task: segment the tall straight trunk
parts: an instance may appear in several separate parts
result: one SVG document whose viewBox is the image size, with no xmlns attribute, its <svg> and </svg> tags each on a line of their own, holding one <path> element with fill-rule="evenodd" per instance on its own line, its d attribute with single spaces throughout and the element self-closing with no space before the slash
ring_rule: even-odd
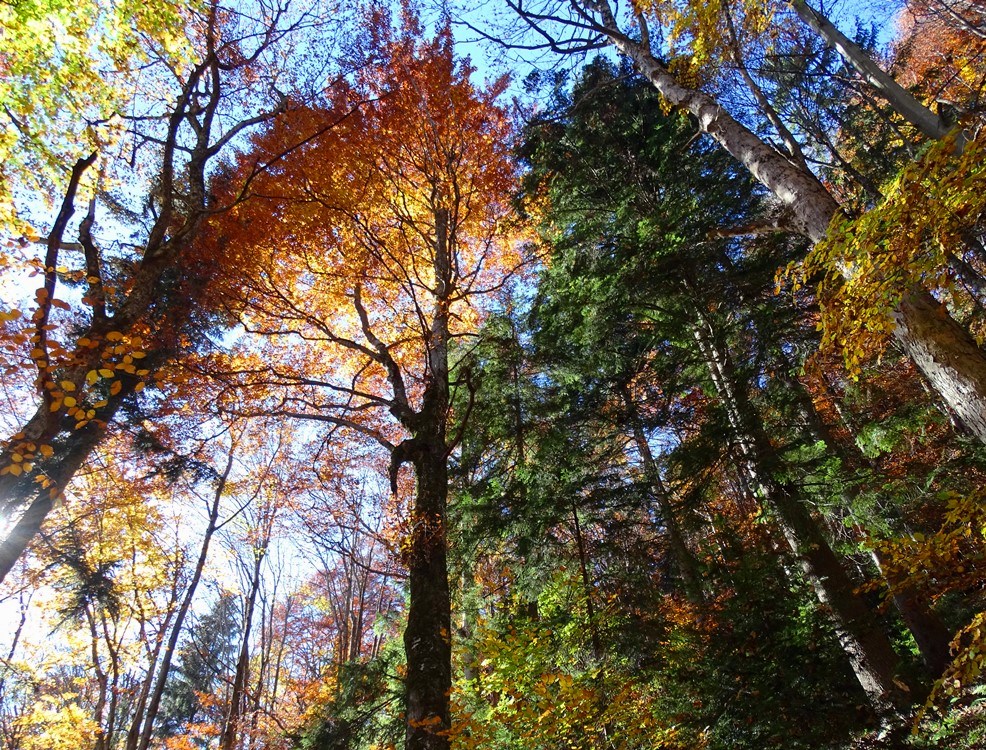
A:
<svg viewBox="0 0 986 750">
<path fill-rule="evenodd" d="M 407 677 L 405 682 L 407 705 L 406 750 L 448 750 L 450 721 L 449 695 L 451 691 L 451 603 L 447 560 L 448 448 L 446 435 L 449 406 L 449 303 L 454 292 L 450 240 L 450 217 L 447 209 L 435 209 L 434 273 L 436 282 L 432 319 L 427 342 L 427 378 L 420 411 L 413 417 L 413 437 L 407 446 L 416 476 L 416 492 L 411 522 L 408 568 L 409 600 L 407 624 L 403 639 L 408 663 Z"/>
<path fill-rule="evenodd" d="M 250 636 L 255 608 L 261 580 L 261 569 L 266 551 L 266 539 L 263 547 L 254 551 L 254 560 L 251 572 L 250 587 L 244 608 L 242 636 L 227 712 L 224 720 L 219 743 L 220 750 L 234 750 L 240 731 L 240 725 L 247 696 L 250 666 Z"/>
<path fill-rule="evenodd" d="M 662 516 L 670 547 L 681 576 L 687 598 L 693 603 L 698 604 L 704 600 L 701 577 L 698 571 L 698 565 L 686 542 L 670 496 L 665 486 L 643 429 L 638 411 L 628 386 L 622 385 L 620 391 L 637 450 L 641 457 L 644 473 Z"/>
<path fill-rule="evenodd" d="M 810 6 L 803 0 L 789 0 L 789 4 L 801 20 L 816 32 L 828 46 L 836 50 L 844 60 L 856 70 L 859 75 L 889 103 L 893 109 L 929 138 L 940 139 L 948 132 L 948 127 L 941 118 L 920 102 L 877 64 L 867 52 L 847 37 L 825 16 Z"/>
<path fill-rule="evenodd" d="M 699 304 L 695 304 L 693 333 L 736 438 L 742 461 L 742 468 L 760 499 L 771 507 L 784 536 L 797 558 L 819 601 L 828 613 L 844 652 L 860 685 L 877 713 L 886 716 L 908 705 L 910 701 L 901 691 L 899 673 L 900 660 L 880 624 L 866 603 L 855 594 L 855 587 L 832 548 L 793 487 L 779 482 L 775 477 L 778 459 L 765 430 L 736 374 L 728 351 L 718 342 L 715 329 Z"/>
<path fill-rule="evenodd" d="M 444 439 L 423 447 L 416 463 L 417 489 L 413 512 L 408 567 L 409 603 L 407 624 L 403 639 L 408 663 L 406 683 L 407 705 L 407 750 L 447 750 L 450 742 L 446 733 L 450 726 L 449 695 L 451 688 L 451 603 L 447 567 L 446 515 L 448 488 L 447 460 Z"/>
<path fill-rule="evenodd" d="M 593 586 L 588 567 L 588 557 L 585 539 L 578 513 L 578 509 L 573 497 L 572 504 L 573 530 L 579 562 L 580 572 L 586 604 L 586 613 L 593 658 L 597 664 L 601 663 L 603 654 L 600 640 L 593 599 Z"/>
<path fill-rule="evenodd" d="M 203 540 L 192 576 L 174 620 L 160 664 L 156 681 L 149 697 L 143 716 L 138 715 L 133 722 L 127 737 L 126 750 L 148 750 L 153 734 L 154 725 L 164 693 L 173 658 L 187 613 L 190 609 L 207 560 L 211 540 L 218 527 L 218 518 L 220 502 L 233 465 L 235 444 L 230 449 L 226 465 L 217 485 L 208 513 L 208 522 Z"/>
<path fill-rule="evenodd" d="M 604 32 L 616 48 L 631 59 L 639 70 L 670 104 L 692 114 L 696 119 L 699 127 L 742 164 L 790 210 L 794 223 L 805 236 L 816 243 L 825 239 L 829 225 L 841 208 L 814 175 L 792 164 L 789 159 L 736 120 L 712 96 L 682 85 L 651 52 L 644 23 L 644 40 L 638 41 L 621 32 L 607 0 L 585 4 L 587 10 L 600 15 Z M 920 287 L 901 290 L 901 300 L 891 314 L 894 338 L 961 421 L 981 442 L 986 443 L 986 355 L 969 333 L 952 318 L 942 304 Z"/>
</svg>

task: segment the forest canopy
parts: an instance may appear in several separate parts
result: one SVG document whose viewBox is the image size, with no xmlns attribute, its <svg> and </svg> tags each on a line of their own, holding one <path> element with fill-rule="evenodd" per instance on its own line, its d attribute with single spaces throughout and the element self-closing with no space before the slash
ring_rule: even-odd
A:
<svg viewBox="0 0 986 750">
<path fill-rule="evenodd" d="M 986 494 L 986 121 L 986 8 L 973 0 L 904 0 L 879 6 L 811 0 L 643 0 L 344 3 L 327 0 L 25 1 L 0 5 L 0 744 L 11 750 L 247 750 L 535 750 L 980 748 L 986 740 Z"/>
</svg>

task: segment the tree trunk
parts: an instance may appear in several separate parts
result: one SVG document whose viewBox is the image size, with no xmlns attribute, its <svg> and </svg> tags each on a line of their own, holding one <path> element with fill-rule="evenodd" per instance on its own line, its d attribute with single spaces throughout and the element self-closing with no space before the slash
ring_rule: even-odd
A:
<svg viewBox="0 0 986 750">
<path fill-rule="evenodd" d="M 427 377 L 421 410 L 413 417 L 413 437 L 408 446 L 416 475 L 416 494 L 411 520 L 408 568 L 409 580 L 409 606 L 404 641 L 408 664 L 406 683 L 407 715 L 406 750 L 449 750 L 451 672 L 451 603 L 447 561 L 448 446 L 446 438 L 449 407 L 449 303 L 454 291 L 449 235 L 451 231 L 448 209 L 435 208 L 434 272 L 436 280 L 433 313 L 427 344 Z"/>
<path fill-rule="evenodd" d="M 888 582 L 893 602 L 905 625 L 912 635 L 931 678 L 935 679 L 942 674 L 950 661 L 949 645 L 951 636 L 944 624 L 932 611 L 928 609 L 913 590 L 899 589 Z M 829 451 L 838 458 L 845 468 L 854 464 L 853 459 L 833 434 L 815 407 L 811 397 L 800 382 L 786 374 L 791 368 L 791 362 L 783 361 L 777 369 L 782 373 L 779 378 L 789 390 L 794 399 L 795 407 L 800 414 L 813 438 L 824 443 Z M 879 552 L 874 550 L 870 554 L 879 575 L 886 581 L 883 574 L 884 562 Z M 856 493 L 850 484 L 850 489 L 842 489 L 842 502 L 848 509 Z"/>
<path fill-rule="evenodd" d="M 816 32 L 828 46 L 836 50 L 844 60 L 852 66 L 866 82 L 876 90 L 891 106 L 898 113 L 929 138 L 940 139 L 948 132 L 948 128 L 941 118 L 921 103 L 878 65 L 865 50 L 848 38 L 826 17 L 812 8 L 803 0 L 789 0 L 789 4 L 801 20 Z"/>
<path fill-rule="evenodd" d="M 895 338 L 930 384 L 969 432 L 982 442 L 986 442 L 986 381 L 986 361 L 983 352 L 969 333 L 952 319 L 942 303 L 923 290 L 911 289 L 903 298 L 892 314 Z"/>
<path fill-rule="evenodd" d="M 444 439 L 424 447 L 416 464 L 417 490 L 413 512 L 408 566 L 410 597 L 404 641 L 408 664 L 406 683 L 407 703 L 407 750 L 447 750 L 450 744 L 446 731 L 450 728 L 449 695 L 451 688 L 451 604 L 447 570 L 446 514 L 448 481 Z"/>
<path fill-rule="evenodd" d="M 951 633 L 939 617 L 925 605 L 917 592 L 910 588 L 903 589 L 888 582 L 893 602 L 918 647 L 921 658 L 933 680 L 942 676 L 951 661 L 950 647 Z M 886 579 L 883 573 L 884 567 L 884 557 L 875 549 L 870 555 L 880 575 Z"/>
<path fill-rule="evenodd" d="M 160 665 L 156 682 L 150 696 L 143 719 L 143 728 L 139 731 L 140 717 L 134 720 L 127 738 L 126 750 L 147 750 L 152 739 L 154 724 L 165 689 L 174 653 L 177 647 L 184 621 L 190 608 L 207 560 L 211 539 L 218 526 L 219 505 L 233 465 L 234 445 L 230 449 L 226 466 L 217 485 L 209 511 L 208 524 L 192 576 L 174 621 Z"/>
<path fill-rule="evenodd" d="M 790 209 L 795 226 L 815 244 L 825 239 L 829 225 L 841 208 L 814 175 L 793 165 L 786 157 L 737 121 L 711 96 L 680 84 L 652 53 L 647 44 L 630 38 L 620 31 L 608 3 L 604 1 L 591 4 L 601 15 L 606 34 L 617 49 L 628 57 L 670 104 L 691 113 L 696 119 L 700 130 L 707 133 L 750 171 L 753 176 L 776 195 Z M 894 338 L 965 425 L 981 442 L 986 443 L 986 355 L 967 331 L 951 318 L 943 306 L 922 288 L 912 288 L 903 292 L 900 302 L 891 314 Z"/>
<path fill-rule="evenodd" d="M 579 518 L 577 505 L 572 498 L 573 530 L 579 562 L 580 572 L 586 604 L 586 614 L 593 657 L 597 665 L 601 663 L 603 655 L 593 600 L 593 589 L 592 580 L 588 568 L 588 558 L 584 535 Z"/>
<path fill-rule="evenodd" d="M 245 603 L 242 636 L 227 712 L 224 720 L 219 743 L 219 750 L 234 750 L 239 734 L 239 728 L 247 696 L 250 665 L 250 636 L 255 607 L 261 580 L 261 568 L 266 552 L 266 539 L 263 547 L 254 551 L 254 564 L 251 572 L 250 589 Z"/>
<path fill-rule="evenodd" d="M 50 484 L 43 489 L 35 482 L 33 474 L 24 474 L 16 477 L 10 474 L 0 476 L 0 507 L 6 506 L 11 512 L 23 498 L 33 498 L 0 545 L 0 583 L 4 580 L 39 531 L 43 522 L 65 490 L 77 470 L 104 437 L 107 423 L 111 422 L 123 401 L 132 391 L 138 379 L 122 375 L 123 389 L 106 407 L 98 420 L 93 420 L 79 430 L 67 427 L 61 442 L 55 445 L 55 455 L 46 463 L 45 474 Z"/>
<path fill-rule="evenodd" d="M 843 650 L 847 656 L 858 681 L 876 712 L 885 717 L 909 704 L 910 700 L 902 693 L 898 676 L 899 659 L 881 626 L 867 605 L 854 592 L 854 586 L 837 556 L 793 488 L 777 481 L 773 474 L 778 460 L 764 428 L 736 375 L 729 354 L 717 340 L 715 330 L 698 303 L 694 307 L 694 335 L 735 435 L 745 472 L 759 497 L 773 508 L 778 524 L 821 603 L 830 617 Z"/>
<path fill-rule="evenodd" d="M 652 452 L 643 430 L 638 412 L 628 386 L 624 385 L 620 389 L 636 446 L 641 457 L 645 475 L 648 480 L 653 496 L 656 500 L 661 513 L 671 549 L 679 570 L 687 599 L 696 605 L 704 600 L 701 578 L 695 559 L 688 548 L 669 495 L 663 482 Z"/>
</svg>

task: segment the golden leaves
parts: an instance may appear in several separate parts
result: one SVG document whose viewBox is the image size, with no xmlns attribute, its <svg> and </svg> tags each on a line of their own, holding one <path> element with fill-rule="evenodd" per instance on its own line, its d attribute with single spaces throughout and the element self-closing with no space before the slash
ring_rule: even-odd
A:
<svg viewBox="0 0 986 750">
<path fill-rule="evenodd" d="M 793 280 L 795 290 L 816 274 L 823 278 L 817 290 L 823 313 L 818 327 L 823 333 L 822 347 L 840 352 L 851 375 L 857 376 L 866 358 L 882 351 L 893 330 L 892 311 L 898 306 L 903 295 L 916 285 L 933 290 L 950 291 L 949 255 L 962 253 L 966 234 L 986 210 L 986 133 L 981 132 L 956 155 L 956 133 L 932 145 L 921 159 L 910 164 L 884 189 L 885 200 L 853 221 L 841 213 L 834 218 L 825 241 L 815 246 L 800 265 L 791 263 L 777 278 Z"/>
<path fill-rule="evenodd" d="M 308 343 L 304 353 L 284 339 L 285 356 L 293 362 L 306 355 L 341 378 L 347 368 L 368 388 L 386 387 L 386 374 L 379 362 L 361 363 L 360 356 L 338 357 L 339 346 L 353 350 L 369 341 L 367 328 L 388 347 L 388 353 L 415 383 L 422 381 L 432 317 L 441 306 L 453 334 L 476 328 L 482 320 L 481 290 L 496 289 L 520 262 L 520 244 L 514 242 L 509 220 L 517 170 L 510 149 L 512 123 L 498 100 L 504 81 L 482 91 L 471 84 L 469 67 L 455 57 L 449 30 L 426 42 L 406 28 L 398 32 L 381 24 L 375 64 L 361 68 L 352 82 L 338 85 L 325 108 L 295 108 L 253 144 L 255 150 L 243 164 L 244 171 L 258 158 L 267 163 L 294 143 L 318 133 L 303 149 L 286 153 L 272 172 L 258 175 L 252 183 L 255 193 L 279 198 L 247 200 L 213 223 L 206 253 L 220 253 L 229 276 L 219 282 L 227 299 L 241 299 L 250 327 L 268 331 L 275 340 L 286 329 L 297 330 Z M 361 285 L 362 302 L 357 305 L 354 288 Z M 227 250 L 236 252 L 231 268 Z"/>
</svg>

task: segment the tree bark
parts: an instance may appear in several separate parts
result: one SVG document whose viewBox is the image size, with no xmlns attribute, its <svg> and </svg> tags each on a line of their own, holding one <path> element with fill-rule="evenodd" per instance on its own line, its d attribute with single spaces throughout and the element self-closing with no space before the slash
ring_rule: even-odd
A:
<svg viewBox="0 0 986 750">
<path fill-rule="evenodd" d="M 408 621 L 403 638 L 408 662 L 406 683 L 407 705 L 407 750 L 447 750 L 450 744 L 446 731 L 450 728 L 449 695 L 451 688 L 451 603 L 447 569 L 446 515 L 448 483 L 446 450 L 444 440 L 435 440 L 422 450 L 416 463 L 417 485 L 410 540 Z"/>
<path fill-rule="evenodd" d="M 404 635 L 408 669 L 406 682 L 407 710 L 406 750 L 449 750 L 451 672 L 451 602 L 447 562 L 448 447 L 446 438 L 449 407 L 449 304 L 454 291 L 450 238 L 450 212 L 444 208 L 435 208 L 434 268 L 435 288 L 432 318 L 427 344 L 427 377 L 421 410 L 413 417 L 412 460 L 416 475 L 416 494 L 411 520 L 408 568 L 410 589 L 407 626 Z"/>
<path fill-rule="evenodd" d="M 39 531 L 43 522 L 65 490 L 75 473 L 103 438 L 107 428 L 126 397 L 132 393 L 138 379 L 122 376 L 123 389 L 103 410 L 99 420 L 92 420 L 85 426 L 77 430 L 67 425 L 63 430 L 64 438 L 55 447 L 56 453 L 46 464 L 45 475 L 50 483 L 48 487 L 40 488 L 33 480 L 34 474 L 23 474 L 18 477 L 8 474 L 0 477 L 0 502 L 5 503 L 9 502 L 13 507 L 24 498 L 32 498 L 20 517 L 0 544 L 0 581 L 4 580 Z"/>
<path fill-rule="evenodd" d="M 957 324 L 942 304 L 925 291 L 911 288 L 903 297 L 891 316 L 895 325 L 894 337 L 936 391 L 969 432 L 982 442 L 986 442 L 986 361 L 982 350 L 966 330 Z"/>
<path fill-rule="evenodd" d="M 207 527 L 192 576 L 174 621 L 160 665 L 157 678 L 142 718 L 143 728 L 139 716 L 133 723 L 127 737 L 126 750 L 147 750 L 152 739 L 154 725 L 164 693 L 173 658 L 181 633 L 182 626 L 193 601 L 195 593 L 205 567 L 212 537 L 218 527 L 218 518 L 220 502 L 233 465 L 234 445 L 230 449 L 226 465 L 213 495 L 212 503 L 209 507 Z"/>
<path fill-rule="evenodd" d="M 941 139 L 950 129 L 938 115 L 922 104 L 877 64 L 868 53 L 847 37 L 825 16 L 811 7 L 803 0 L 789 0 L 789 4 L 801 20 L 816 32 L 828 46 L 836 50 L 845 61 L 852 66 L 867 83 L 871 86 L 890 104 L 892 108 L 930 139 Z"/>
<path fill-rule="evenodd" d="M 900 660 L 879 623 L 867 605 L 855 593 L 853 583 L 819 527 L 801 501 L 795 488 L 777 481 L 774 475 L 778 459 L 765 430 L 736 375 L 729 354 L 718 341 L 714 327 L 697 302 L 694 306 L 694 335 L 737 441 L 743 469 L 760 499 L 771 507 L 784 536 L 798 560 L 818 599 L 830 617 L 840 643 L 858 681 L 874 710 L 881 716 L 888 716 L 912 702 L 902 690 L 899 675 Z"/>
<path fill-rule="evenodd" d="M 698 566 L 688 547 L 669 494 L 661 478 L 657 465 L 643 429 L 637 409 L 628 386 L 623 385 L 620 390 L 627 413 L 635 444 L 640 454 L 644 472 L 661 513 L 671 550 L 677 564 L 688 600 L 695 604 L 701 603 L 704 599 L 701 576 L 698 571 Z"/>
<path fill-rule="evenodd" d="M 893 586 L 887 581 L 894 605 L 918 647 L 919 652 L 931 678 L 935 679 L 942 674 L 950 661 L 949 644 L 952 636 L 943 623 L 920 599 L 915 591 Z M 786 386 L 794 400 L 794 404 L 812 437 L 825 444 L 827 450 L 839 459 L 844 469 L 855 464 L 854 459 L 834 435 L 816 408 L 809 394 L 801 382 L 787 374 L 793 366 L 786 359 L 778 364 L 779 380 Z M 843 484 L 842 501 L 845 507 L 849 509 L 858 490 Z M 880 578 L 887 580 L 883 573 L 884 561 L 880 553 L 874 549 L 870 554 Z M 860 453 L 855 459 L 866 459 Z"/>
</svg>

